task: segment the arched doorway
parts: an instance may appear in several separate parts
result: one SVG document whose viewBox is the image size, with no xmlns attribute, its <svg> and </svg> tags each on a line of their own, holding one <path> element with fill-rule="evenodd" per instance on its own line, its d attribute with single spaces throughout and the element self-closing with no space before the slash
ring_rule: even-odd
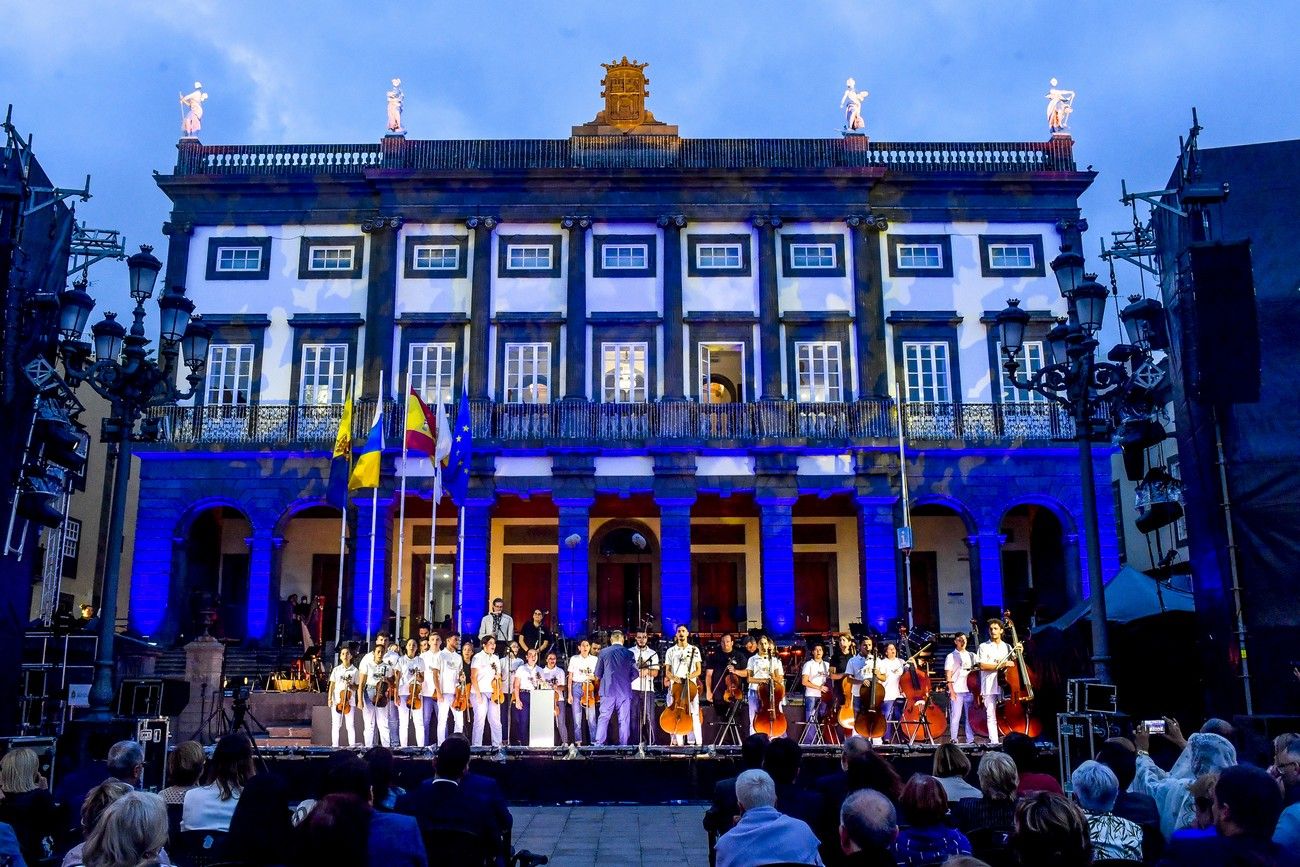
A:
<svg viewBox="0 0 1300 867">
<path fill-rule="evenodd" d="M 276 536 L 282 539 L 276 559 L 275 603 L 276 635 L 283 645 L 296 645 L 304 641 L 303 630 L 288 607 L 287 600 L 292 595 L 299 599 L 299 612 L 306 611 L 307 639 L 310 644 L 317 645 L 334 639 L 339 610 L 341 514 L 339 508 L 318 503 L 308 503 L 289 510 L 277 523 Z M 347 599 L 342 610 L 347 611 Z"/>
<path fill-rule="evenodd" d="M 591 603 L 596 629 L 620 628 L 633 630 L 647 620 L 659 622 L 659 589 L 655 574 L 660 555 L 658 539 L 648 526 L 638 521 L 616 520 L 602 526 L 594 535 L 590 549 L 594 578 Z"/>
<path fill-rule="evenodd" d="M 911 509 L 914 547 L 909 556 L 912 619 L 915 627 L 935 631 L 953 632 L 967 630 L 974 610 L 971 553 L 967 540 L 973 532 L 973 522 L 969 514 L 952 502 L 922 501 Z"/>
<path fill-rule="evenodd" d="M 1078 553 L 1067 550 L 1066 528 L 1054 510 L 1044 505 L 1029 503 L 1015 506 L 1003 514 L 999 530 L 1005 540 L 1002 549 L 1003 601 L 1018 623 L 1044 623 L 1056 619 L 1081 598 L 1077 562 L 1071 566 L 1069 555 Z"/>
<path fill-rule="evenodd" d="M 179 594 L 173 594 L 172 602 L 178 609 L 178 628 L 187 639 L 201 635 L 210 620 L 210 634 L 219 638 L 243 640 L 247 626 L 250 559 L 248 540 L 252 533 L 251 522 L 243 512 L 231 505 L 213 504 L 191 514 L 188 525 L 180 537 L 180 571 Z"/>
</svg>

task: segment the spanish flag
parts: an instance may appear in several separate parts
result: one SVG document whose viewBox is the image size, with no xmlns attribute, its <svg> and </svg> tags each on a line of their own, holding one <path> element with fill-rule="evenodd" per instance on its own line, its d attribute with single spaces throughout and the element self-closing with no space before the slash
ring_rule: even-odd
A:
<svg viewBox="0 0 1300 867">
<path fill-rule="evenodd" d="M 407 451 L 416 451 L 432 459 L 436 450 L 435 424 L 429 407 L 423 402 L 414 389 L 411 389 L 407 397 L 405 433 L 404 446 Z"/>
<path fill-rule="evenodd" d="M 358 452 L 349 482 L 349 490 L 355 490 L 361 488 L 378 488 L 380 481 L 380 470 L 382 454 L 384 446 L 383 427 L 383 400 L 378 402 L 374 421 L 364 444 Z"/>
<path fill-rule="evenodd" d="M 349 480 L 352 470 L 352 428 L 353 406 L 350 393 L 345 398 L 332 456 L 331 460 L 326 498 L 328 503 L 342 509 L 346 509 L 348 500 Z"/>
</svg>

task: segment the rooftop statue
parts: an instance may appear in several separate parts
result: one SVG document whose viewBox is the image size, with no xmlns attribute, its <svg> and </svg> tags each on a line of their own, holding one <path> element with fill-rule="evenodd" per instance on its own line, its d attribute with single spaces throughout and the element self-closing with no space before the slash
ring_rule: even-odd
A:
<svg viewBox="0 0 1300 867">
<path fill-rule="evenodd" d="M 1052 78 L 1050 82 L 1051 88 L 1046 96 L 1048 101 L 1047 110 L 1047 119 L 1050 131 L 1054 135 L 1061 134 L 1068 135 L 1067 126 L 1068 118 L 1073 109 L 1072 104 L 1076 94 L 1071 90 L 1065 90 L 1057 88 L 1058 82 L 1056 78 Z"/>
<path fill-rule="evenodd" d="M 404 135 L 406 131 L 402 125 L 402 114 L 404 102 L 404 94 L 400 87 L 401 83 L 401 78 L 392 78 L 391 83 L 391 88 L 387 93 L 387 130 L 390 135 Z"/>
<path fill-rule="evenodd" d="M 868 91 L 855 91 L 856 82 L 852 77 L 846 80 L 846 87 L 842 97 L 840 105 L 845 111 L 845 118 L 844 133 L 850 133 L 857 132 L 864 129 L 865 123 L 861 113 L 862 101 L 869 96 Z"/>
<path fill-rule="evenodd" d="M 185 137 L 195 137 L 201 128 L 201 121 L 203 114 L 203 102 L 207 100 L 209 95 L 202 91 L 202 83 L 196 81 L 192 92 L 188 94 L 181 94 L 179 101 L 182 106 L 182 130 Z"/>
</svg>

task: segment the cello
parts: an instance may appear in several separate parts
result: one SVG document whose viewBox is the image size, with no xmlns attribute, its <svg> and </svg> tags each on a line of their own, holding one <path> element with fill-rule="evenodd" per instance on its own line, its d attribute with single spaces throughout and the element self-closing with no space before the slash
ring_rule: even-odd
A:
<svg viewBox="0 0 1300 867">
<path fill-rule="evenodd" d="M 872 653 L 870 673 L 859 687 L 859 707 L 854 719 L 854 730 L 858 734 L 871 739 L 878 739 L 884 736 L 887 726 L 887 721 L 881 709 L 885 688 L 877 676 L 876 669 L 877 657 Z"/>
<path fill-rule="evenodd" d="M 785 697 L 784 679 L 776 674 L 769 646 L 768 654 L 764 657 L 769 662 L 768 677 L 757 680 L 756 688 L 758 699 L 758 705 L 753 728 L 754 732 L 765 734 L 772 738 L 786 734 L 788 723 L 780 706 Z"/>
<path fill-rule="evenodd" d="M 997 715 L 999 732 L 1004 735 L 1014 732 L 1022 733 L 1032 738 L 1041 734 L 1042 723 L 1033 713 L 1034 694 L 1030 672 L 1024 660 L 1023 647 L 1020 643 L 1009 611 L 1004 611 L 1004 620 L 1011 634 L 1012 656 L 1014 663 L 1004 669 L 1005 687 L 1002 701 L 999 706 Z"/>
<path fill-rule="evenodd" d="M 689 676 L 693 672 L 695 664 L 695 649 L 692 645 L 690 658 L 688 665 L 688 678 L 674 678 L 671 688 L 672 701 L 661 714 L 660 719 L 661 728 L 670 735 L 685 736 L 693 733 L 694 727 L 691 710 L 691 706 L 698 694 L 698 686 L 693 677 Z"/>
<path fill-rule="evenodd" d="M 977 651 L 971 651 L 975 664 L 966 676 L 967 688 L 972 697 L 971 709 L 968 716 L 971 730 L 977 737 L 989 738 L 987 716 L 983 709 L 982 694 L 982 672 L 978 666 L 979 629 L 979 621 L 973 618 L 969 621 L 972 628 L 968 642 L 968 648 L 973 645 Z"/>
<path fill-rule="evenodd" d="M 935 733 L 942 733 L 946 728 L 947 719 L 942 709 L 931 700 L 932 684 L 931 676 L 919 661 L 934 642 L 929 642 L 906 660 L 905 671 L 900 680 L 900 687 L 905 699 L 905 707 L 901 722 L 902 731 L 908 736 L 909 742 L 915 742 L 918 733 L 925 733 L 928 739 L 933 743 Z"/>
</svg>

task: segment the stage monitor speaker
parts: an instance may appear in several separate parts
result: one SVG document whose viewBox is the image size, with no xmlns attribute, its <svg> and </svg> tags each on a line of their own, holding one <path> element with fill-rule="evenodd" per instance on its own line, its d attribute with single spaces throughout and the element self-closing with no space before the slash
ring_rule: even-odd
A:
<svg viewBox="0 0 1300 867">
<path fill-rule="evenodd" d="M 142 679 L 125 679 L 121 682 L 114 704 L 115 714 L 120 717 L 175 717 L 180 715 L 189 703 L 190 685 L 188 681 L 181 679 L 146 678 Z"/>
<path fill-rule="evenodd" d="M 1252 271 L 1250 241 L 1194 243 L 1187 249 L 1195 296 L 1195 346 L 1189 357 L 1184 356 L 1184 365 L 1188 366 L 1193 395 L 1199 400 L 1216 404 L 1256 403 L 1260 395 L 1261 352 L 1255 290 Z"/>
</svg>

